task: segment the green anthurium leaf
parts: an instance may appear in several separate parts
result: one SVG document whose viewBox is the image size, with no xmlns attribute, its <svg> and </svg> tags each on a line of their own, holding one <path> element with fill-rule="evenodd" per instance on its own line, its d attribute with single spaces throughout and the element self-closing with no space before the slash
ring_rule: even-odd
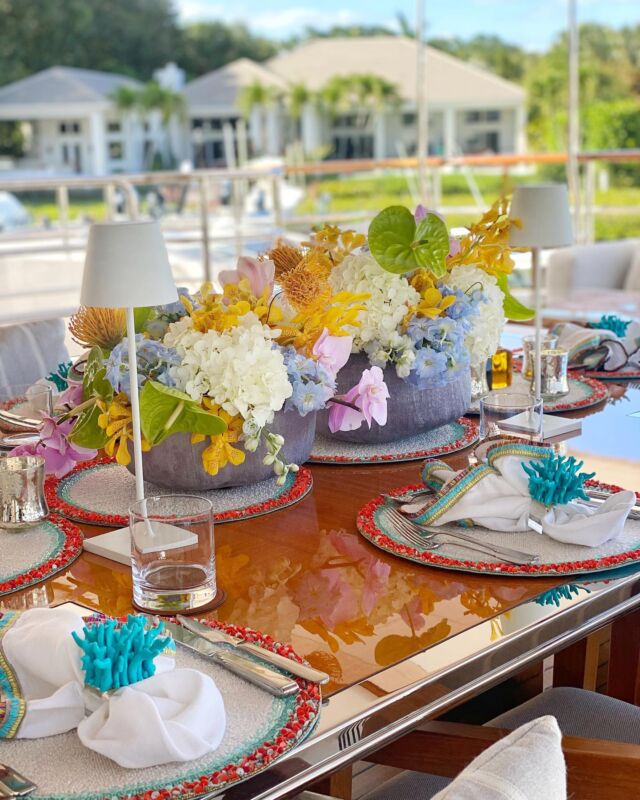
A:
<svg viewBox="0 0 640 800">
<path fill-rule="evenodd" d="M 153 311 L 153 307 L 138 307 L 134 309 L 134 325 L 136 333 L 143 333 L 147 322 Z"/>
<path fill-rule="evenodd" d="M 98 417 L 101 412 L 98 406 L 94 404 L 89 408 L 80 413 L 68 437 L 70 441 L 79 447 L 84 447 L 92 449 L 100 449 L 106 444 L 107 440 L 106 432 L 98 426 Z"/>
<path fill-rule="evenodd" d="M 498 284 L 504 295 L 503 307 L 506 318 L 515 321 L 524 321 L 532 319 L 535 315 L 535 311 L 525 306 L 512 295 L 509 288 L 507 275 L 504 273 L 500 273 L 496 276 Z"/>
<path fill-rule="evenodd" d="M 416 230 L 415 220 L 411 212 L 405 206 L 389 206 L 378 214 L 372 221 L 368 230 L 368 240 L 371 253 L 381 267 L 387 271 L 397 274 L 401 274 L 415 270 L 419 265 L 414 254 L 414 242 Z"/>
<path fill-rule="evenodd" d="M 428 213 L 416 228 L 415 237 L 414 251 L 417 262 L 423 268 L 431 271 L 435 277 L 442 277 L 446 271 L 446 260 L 450 247 L 448 230 L 444 220 L 432 213 Z"/>
<path fill-rule="evenodd" d="M 170 435 L 179 432 L 199 433 L 208 436 L 220 434 L 226 430 L 227 425 L 221 418 L 203 409 L 186 394 L 178 390 L 164 385 L 158 382 L 149 380 L 145 383 L 140 395 L 141 428 L 146 439 L 152 445 L 157 445 Z"/>
<path fill-rule="evenodd" d="M 106 369 L 104 365 L 104 354 L 100 347 L 95 346 L 90 352 L 86 364 L 83 381 L 83 399 L 87 400 L 93 397 L 99 397 L 109 403 L 113 397 L 113 388 L 106 378 Z"/>
</svg>

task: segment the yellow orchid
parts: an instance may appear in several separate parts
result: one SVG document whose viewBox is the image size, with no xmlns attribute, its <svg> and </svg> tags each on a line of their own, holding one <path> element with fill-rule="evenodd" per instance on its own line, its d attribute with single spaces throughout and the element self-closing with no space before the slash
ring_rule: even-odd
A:
<svg viewBox="0 0 640 800">
<path fill-rule="evenodd" d="M 243 420 L 240 415 L 233 416 L 204 397 L 203 405 L 207 410 L 222 418 L 227 424 L 227 429 L 221 434 L 209 437 L 211 442 L 202 453 L 202 461 L 205 471 L 210 475 L 214 476 L 229 463 L 236 467 L 245 461 L 245 452 L 233 445 L 241 440 Z M 192 434 L 191 443 L 196 444 L 204 441 L 206 437 L 202 434 Z"/>
<path fill-rule="evenodd" d="M 315 232 L 310 242 L 303 242 L 303 246 L 311 248 L 318 248 L 326 251 L 330 254 L 332 263 L 335 265 L 339 264 L 349 254 L 366 243 L 366 236 L 351 229 L 343 231 L 340 227 L 333 225 L 327 224 Z"/>
<path fill-rule="evenodd" d="M 105 452 L 111 457 L 115 456 L 117 463 L 124 466 L 128 465 L 131 460 L 128 448 L 128 441 L 133 440 L 132 427 L 132 413 L 127 395 L 119 392 L 108 405 L 101 399 L 97 399 L 96 403 L 101 412 L 98 418 L 98 426 L 105 431 L 108 438 L 104 448 Z M 142 451 L 150 451 L 150 445 L 142 436 Z"/>
<path fill-rule="evenodd" d="M 328 300 L 321 299 L 316 303 L 296 315 L 289 324 L 281 326 L 281 333 L 277 342 L 285 345 L 292 344 L 297 350 L 306 350 L 307 354 L 311 353 L 313 345 L 326 327 L 329 335 L 335 336 L 350 335 L 350 329 L 359 325 L 358 316 L 364 309 L 362 302 L 369 297 L 365 294 L 356 294 L 342 290 Z"/>
<path fill-rule="evenodd" d="M 504 274 L 510 274 L 515 266 L 511 254 L 513 249 L 509 244 L 509 236 L 512 226 L 520 227 L 519 221 L 510 219 L 508 213 L 509 203 L 507 199 L 503 197 L 498 199 L 479 221 L 469 226 L 468 232 L 460 243 L 460 251 L 447 261 L 447 269 L 451 270 L 455 266 L 466 264 L 476 266 L 493 275 Z"/>
</svg>

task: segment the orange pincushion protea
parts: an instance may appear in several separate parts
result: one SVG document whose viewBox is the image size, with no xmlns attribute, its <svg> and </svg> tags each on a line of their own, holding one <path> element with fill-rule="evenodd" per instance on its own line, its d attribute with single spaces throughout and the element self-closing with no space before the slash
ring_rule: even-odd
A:
<svg viewBox="0 0 640 800">
<path fill-rule="evenodd" d="M 328 280 L 332 265 L 327 255 L 319 251 L 312 250 L 302 259 L 298 265 L 281 276 L 280 281 L 287 301 L 298 311 L 302 311 L 318 303 L 328 301 L 332 293 Z"/>
<path fill-rule="evenodd" d="M 292 270 L 301 262 L 304 256 L 303 251 L 296 247 L 287 243 L 285 240 L 278 240 L 275 247 L 268 251 L 264 257 L 273 261 L 275 265 L 275 276 L 277 280 L 281 280 L 283 275 Z"/>
<path fill-rule="evenodd" d="M 126 329 L 126 318 L 124 309 L 81 306 L 71 318 L 69 325 L 69 330 L 75 342 L 88 349 L 97 346 L 107 350 L 112 350 L 124 337 Z"/>
</svg>

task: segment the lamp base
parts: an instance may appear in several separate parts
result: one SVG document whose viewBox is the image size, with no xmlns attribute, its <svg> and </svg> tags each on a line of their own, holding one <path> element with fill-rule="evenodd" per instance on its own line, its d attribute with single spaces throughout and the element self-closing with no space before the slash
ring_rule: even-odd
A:
<svg viewBox="0 0 640 800">
<path fill-rule="evenodd" d="M 135 522 L 135 529 L 136 547 L 138 554 L 143 555 L 194 546 L 198 543 L 198 536 L 190 531 L 179 527 L 157 521 L 150 522 L 147 520 Z M 83 545 L 84 550 L 127 565 L 131 565 L 132 551 L 130 527 L 118 529 L 95 537 L 85 539 Z"/>
<path fill-rule="evenodd" d="M 128 527 L 118 529 L 90 538 L 85 538 L 83 545 L 83 549 L 88 552 L 92 553 L 128 566 L 131 566 L 131 540 L 130 531 Z"/>
</svg>

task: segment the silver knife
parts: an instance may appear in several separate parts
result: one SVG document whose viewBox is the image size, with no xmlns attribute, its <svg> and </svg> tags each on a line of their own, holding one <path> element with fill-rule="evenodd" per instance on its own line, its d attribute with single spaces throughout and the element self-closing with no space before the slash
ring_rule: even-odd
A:
<svg viewBox="0 0 640 800">
<path fill-rule="evenodd" d="M 172 636 L 175 641 L 190 649 L 195 651 L 217 663 L 238 676 L 278 697 L 284 697 L 297 693 L 299 688 L 296 682 L 277 672 L 255 662 L 252 658 L 233 651 L 221 648 L 207 641 L 180 625 L 168 621 L 164 621 L 165 628 Z"/>
<path fill-rule="evenodd" d="M 328 674 L 306 665 L 298 662 L 255 644 L 243 640 L 219 630 L 215 630 L 196 620 L 177 615 L 179 623 L 193 633 L 203 638 L 214 645 L 224 643 L 229 644 L 242 651 L 251 653 L 260 659 L 283 669 L 296 676 L 321 685 L 325 684 L 331 679 Z"/>
</svg>

